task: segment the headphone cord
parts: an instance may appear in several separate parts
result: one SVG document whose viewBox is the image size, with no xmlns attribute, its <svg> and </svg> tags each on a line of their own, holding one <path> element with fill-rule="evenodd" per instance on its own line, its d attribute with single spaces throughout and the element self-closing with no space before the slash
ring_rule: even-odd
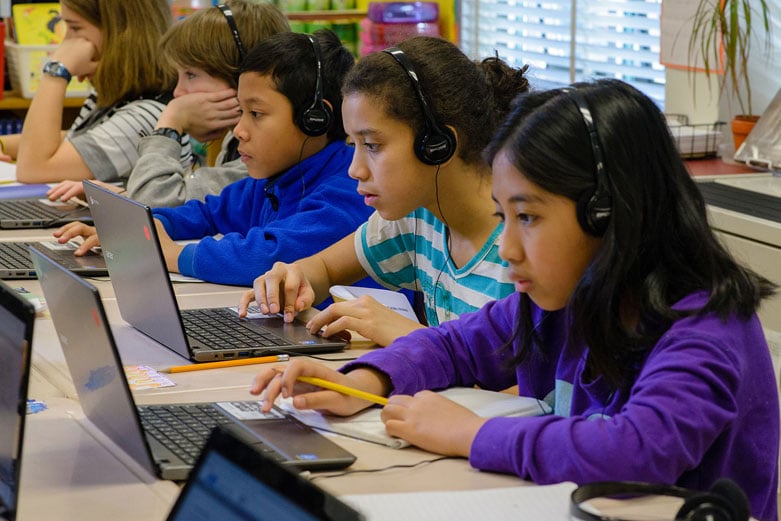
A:
<svg viewBox="0 0 781 521">
<path fill-rule="evenodd" d="M 302 160 L 303 154 L 304 149 L 307 142 L 311 137 L 307 135 L 302 143 L 299 153 L 297 164 L 300 164 Z M 305 179 L 305 173 L 302 169 L 301 180 L 302 188 L 301 197 L 302 202 L 304 197 L 306 188 Z"/>
<path fill-rule="evenodd" d="M 433 290 L 433 301 L 434 313 L 440 323 L 437 302 L 437 295 L 439 282 L 442 274 L 449 263 L 454 265 L 450 250 L 451 250 L 451 235 L 449 230 L 449 226 L 443 212 L 439 195 L 439 181 L 440 165 L 437 165 L 437 169 L 435 175 L 435 195 L 437 207 L 442 221 L 444 225 L 445 260 L 443 264 L 440 268 L 436 277 Z M 446 321 L 450 319 L 450 311 L 445 309 L 446 317 Z"/>
</svg>

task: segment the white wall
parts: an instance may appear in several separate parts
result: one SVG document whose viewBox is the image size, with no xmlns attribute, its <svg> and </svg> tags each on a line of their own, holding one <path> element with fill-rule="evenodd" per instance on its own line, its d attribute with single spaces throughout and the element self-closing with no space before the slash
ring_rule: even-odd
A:
<svg viewBox="0 0 781 521">
<path fill-rule="evenodd" d="M 712 77 L 709 82 L 703 73 L 693 75 L 684 71 L 668 69 L 666 75 L 665 112 L 689 114 L 690 123 L 710 123 L 718 120 L 729 121 L 738 110 L 738 104 L 727 99 L 719 99 L 716 78 Z M 754 113 L 761 114 L 781 87 L 781 0 L 767 0 L 771 17 L 770 42 L 767 46 L 764 31 L 755 32 L 749 64 L 749 69 L 752 79 L 752 105 Z"/>
</svg>

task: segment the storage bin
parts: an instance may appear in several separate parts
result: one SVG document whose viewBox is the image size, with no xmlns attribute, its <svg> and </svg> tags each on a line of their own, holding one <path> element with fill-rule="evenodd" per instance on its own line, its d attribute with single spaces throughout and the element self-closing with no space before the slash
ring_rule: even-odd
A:
<svg viewBox="0 0 781 521">
<path fill-rule="evenodd" d="M 32 98 L 37 90 L 41 77 L 41 69 L 47 59 L 56 49 L 58 45 L 20 45 L 14 42 L 5 40 L 5 47 L 6 57 L 8 64 L 8 70 L 11 82 L 12 90 L 24 98 Z M 88 81 L 80 82 L 74 77 L 69 84 L 66 91 L 66 97 L 85 97 L 90 92 L 90 85 Z"/>
</svg>

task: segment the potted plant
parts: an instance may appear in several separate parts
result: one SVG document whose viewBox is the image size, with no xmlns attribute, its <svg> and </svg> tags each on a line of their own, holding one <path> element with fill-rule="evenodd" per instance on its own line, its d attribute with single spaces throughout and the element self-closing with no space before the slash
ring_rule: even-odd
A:
<svg viewBox="0 0 781 521">
<path fill-rule="evenodd" d="M 735 115 L 732 124 L 736 151 L 749 131 L 743 130 L 743 138 L 739 138 L 735 130 L 747 125 L 749 130 L 759 117 L 752 110 L 751 80 L 748 69 L 748 63 L 754 30 L 764 30 L 769 49 L 770 20 L 768 0 L 698 0 L 697 8 L 693 20 L 691 37 L 689 41 L 689 57 L 691 62 L 699 56 L 702 70 L 709 79 L 712 74 L 719 74 L 719 94 L 728 93 L 730 102 L 737 100 L 740 112 Z"/>
</svg>

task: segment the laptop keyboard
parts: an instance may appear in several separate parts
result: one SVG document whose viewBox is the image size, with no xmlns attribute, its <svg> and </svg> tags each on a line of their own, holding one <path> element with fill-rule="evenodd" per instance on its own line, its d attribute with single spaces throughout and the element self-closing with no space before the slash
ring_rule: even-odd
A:
<svg viewBox="0 0 781 521">
<path fill-rule="evenodd" d="M 233 422 L 209 402 L 204 404 L 159 405 L 139 406 L 138 410 L 143 428 L 148 435 L 154 438 L 189 465 L 193 465 L 201 451 L 214 427 L 221 424 L 229 424 Z M 279 461 L 286 461 L 285 457 L 269 446 L 261 444 L 259 450 Z M 233 406 L 242 408 L 258 406 L 251 402 L 234 402 Z"/>
<path fill-rule="evenodd" d="M 190 309 L 181 311 L 182 318 L 187 335 L 200 343 L 217 350 L 251 348 L 265 347 L 269 348 L 290 346 L 290 341 L 282 338 L 261 327 L 248 327 L 245 319 L 239 318 L 237 314 L 228 308 L 209 308 L 207 309 Z"/>
<path fill-rule="evenodd" d="M 58 211 L 50 210 L 44 206 L 39 204 L 34 201 L 21 200 L 15 201 L 0 201 L 0 219 L 20 220 L 41 219 L 57 219 L 62 213 Z"/>
<path fill-rule="evenodd" d="M 0 243 L 0 267 L 7 269 L 14 269 L 25 270 L 32 269 L 33 265 L 31 260 L 29 251 L 25 243 Z"/>
</svg>

